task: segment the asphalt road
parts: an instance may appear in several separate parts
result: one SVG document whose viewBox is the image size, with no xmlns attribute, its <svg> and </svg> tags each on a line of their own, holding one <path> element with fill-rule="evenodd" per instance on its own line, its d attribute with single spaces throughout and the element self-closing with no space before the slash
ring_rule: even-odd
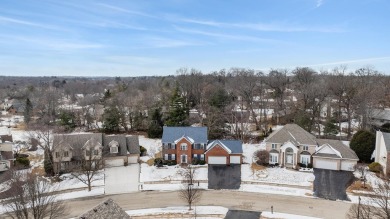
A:
<svg viewBox="0 0 390 219">
<path fill-rule="evenodd" d="M 202 194 L 202 198 L 196 205 L 215 206 L 223 206 L 233 210 L 264 211 L 270 211 L 270 207 L 273 206 L 275 212 L 279 212 L 323 218 L 330 218 L 335 219 L 340 218 L 344 218 L 351 204 L 347 202 L 335 201 L 313 198 L 299 197 L 258 193 L 253 193 L 236 191 L 222 190 L 207 190 Z M 75 217 L 91 209 L 98 204 L 109 198 L 111 198 L 125 210 L 166 207 L 171 206 L 181 206 L 186 205 L 183 201 L 178 198 L 178 192 L 166 192 L 151 191 L 147 192 L 140 192 L 124 194 L 102 196 L 70 200 L 66 202 L 68 206 L 69 217 Z"/>
</svg>

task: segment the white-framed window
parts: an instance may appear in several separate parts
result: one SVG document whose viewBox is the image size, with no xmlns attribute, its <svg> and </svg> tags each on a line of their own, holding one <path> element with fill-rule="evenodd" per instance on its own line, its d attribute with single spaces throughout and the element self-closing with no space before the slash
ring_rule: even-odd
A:
<svg viewBox="0 0 390 219">
<path fill-rule="evenodd" d="M 269 161 L 270 163 L 275 164 L 273 163 L 278 163 L 278 155 L 274 154 L 270 154 Z"/>
<path fill-rule="evenodd" d="M 187 150 L 188 147 L 186 143 L 182 143 L 181 146 L 180 144 L 181 150 Z"/>
<path fill-rule="evenodd" d="M 200 154 L 200 160 L 205 160 L 204 154 Z"/>
<path fill-rule="evenodd" d="M 310 156 L 306 155 L 308 156 L 301 155 L 301 162 L 302 164 L 306 164 L 306 165 L 310 163 Z"/>
<path fill-rule="evenodd" d="M 58 158 L 60 157 L 60 152 L 55 152 L 55 157 Z"/>
<path fill-rule="evenodd" d="M 85 156 L 90 156 L 91 152 L 90 150 L 85 150 Z"/>
<path fill-rule="evenodd" d="M 204 144 L 200 143 L 195 143 L 194 145 L 194 149 L 204 149 Z"/>
<path fill-rule="evenodd" d="M 277 144 L 272 143 L 271 145 L 272 149 L 277 149 Z"/>
<path fill-rule="evenodd" d="M 307 145 L 303 145 L 303 151 L 308 151 L 308 146 Z"/>
<path fill-rule="evenodd" d="M 175 160 L 175 154 L 165 154 L 164 157 L 165 160 Z"/>
<path fill-rule="evenodd" d="M 114 146 L 110 147 L 110 153 L 118 153 L 118 147 L 117 146 Z"/>
<path fill-rule="evenodd" d="M 64 151 L 63 154 L 64 157 L 69 157 L 69 152 L 68 151 Z"/>
<path fill-rule="evenodd" d="M 95 149 L 94 152 L 95 157 L 96 156 L 99 155 L 99 150 Z"/>
</svg>

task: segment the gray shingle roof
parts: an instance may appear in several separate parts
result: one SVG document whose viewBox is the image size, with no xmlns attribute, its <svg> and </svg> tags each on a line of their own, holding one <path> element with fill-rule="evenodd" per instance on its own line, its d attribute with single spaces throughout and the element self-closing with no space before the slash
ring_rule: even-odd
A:
<svg viewBox="0 0 390 219">
<path fill-rule="evenodd" d="M 115 141 L 119 144 L 117 156 L 118 155 L 124 156 L 127 155 L 127 146 L 126 137 L 123 135 L 103 135 L 104 137 L 104 142 L 103 140 L 104 145 L 103 150 L 103 154 L 108 155 L 110 154 L 110 148 L 109 144 L 111 141 Z M 112 156 L 115 156 L 115 154 L 112 154 Z"/>
<path fill-rule="evenodd" d="M 390 120 L 390 110 L 386 109 L 385 110 L 379 109 L 373 109 L 371 115 L 372 113 L 371 118 L 382 120 Z"/>
<path fill-rule="evenodd" d="M 238 140 L 214 140 L 207 146 L 207 150 L 216 144 L 220 143 L 227 147 L 231 152 L 233 154 L 242 154 L 243 152 L 242 146 L 242 142 Z"/>
<path fill-rule="evenodd" d="M 319 146 L 321 146 L 325 144 L 328 144 L 335 149 L 340 152 L 340 153 L 343 158 L 352 159 L 358 159 L 358 158 L 355 152 L 347 146 L 342 143 L 342 142 L 338 140 L 324 139 L 317 139 Z M 319 153 L 315 153 L 316 157 Z"/>
<path fill-rule="evenodd" d="M 265 141 L 267 142 L 274 143 L 279 143 L 281 144 L 290 141 L 294 144 L 298 146 L 299 145 L 317 145 L 315 136 L 311 134 L 299 126 L 295 124 L 286 124 L 284 127 L 278 130 L 273 132 Z"/>
<path fill-rule="evenodd" d="M 313 156 L 321 157 L 336 158 L 341 158 L 339 156 L 335 154 L 321 153 L 317 153 Z"/>
<path fill-rule="evenodd" d="M 383 136 L 383 137 L 387 151 L 390 151 L 390 133 L 388 133 L 382 132 Z"/>
<path fill-rule="evenodd" d="M 138 136 L 136 136 L 128 135 L 127 137 L 126 135 L 127 147 L 128 151 L 132 154 L 140 154 L 140 149 L 139 140 Z"/>
<path fill-rule="evenodd" d="M 163 129 L 162 143 L 171 143 L 181 138 L 181 137 L 186 136 L 194 140 L 195 143 L 207 143 L 207 136 L 208 132 L 207 131 L 207 127 L 170 127 L 164 126 Z"/>
<path fill-rule="evenodd" d="M 130 216 L 117 204 L 111 199 L 108 199 L 102 203 L 94 207 L 94 208 L 87 212 L 79 216 L 80 219 L 106 219 L 110 218 L 125 219 L 130 219 Z"/>
<path fill-rule="evenodd" d="M 82 148 L 87 141 L 93 138 L 94 139 L 102 145 L 103 145 L 103 137 L 102 133 L 73 133 L 71 134 L 57 134 L 53 136 L 53 147 L 55 148 L 64 146 L 68 144 L 73 148 L 73 156 L 76 158 L 82 155 Z"/>
</svg>

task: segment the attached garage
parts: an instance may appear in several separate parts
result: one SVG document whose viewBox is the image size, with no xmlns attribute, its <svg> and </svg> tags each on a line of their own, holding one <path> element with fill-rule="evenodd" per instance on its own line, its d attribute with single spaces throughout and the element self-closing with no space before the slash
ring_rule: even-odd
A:
<svg viewBox="0 0 390 219">
<path fill-rule="evenodd" d="M 316 168 L 322 169 L 335 170 L 339 170 L 339 164 L 340 160 L 338 159 L 330 159 L 314 157 L 313 160 L 314 162 L 313 167 Z"/>
<path fill-rule="evenodd" d="M 105 162 L 106 167 L 113 167 L 124 166 L 124 159 L 120 158 L 121 159 L 106 159 Z"/>
<path fill-rule="evenodd" d="M 209 156 L 208 159 L 208 164 L 227 164 L 227 157 L 223 156 Z"/>
<path fill-rule="evenodd" d="M 231 156 L 230 157 L 230 163 L 233 164 L 241 164 L 241 156 L 237 155 L 233 155 Z"/>
</svg>

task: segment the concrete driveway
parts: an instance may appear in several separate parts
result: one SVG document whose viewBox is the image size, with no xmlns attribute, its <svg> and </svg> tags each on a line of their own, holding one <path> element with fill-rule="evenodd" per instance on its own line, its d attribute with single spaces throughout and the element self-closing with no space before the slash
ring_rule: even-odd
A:
<svg viewBox="0 0 390 219">
<path fill-rule="evenodd" d="M 208 168 L 208 188 L 211 189 L 239 189 L 241 184 L 241 165 L 229 165 L 231 166 L 223 165 L 209 165 Z"/>
<path fill-rule="evenodd" d="M 139 164 L 131 164 L 127 166 L 115 167 L 106 168 L 105 171 L 105 194 L 118 194 L 123 193 L 136 192 L 138 191 L 139 181 Z"/>
</svg>

